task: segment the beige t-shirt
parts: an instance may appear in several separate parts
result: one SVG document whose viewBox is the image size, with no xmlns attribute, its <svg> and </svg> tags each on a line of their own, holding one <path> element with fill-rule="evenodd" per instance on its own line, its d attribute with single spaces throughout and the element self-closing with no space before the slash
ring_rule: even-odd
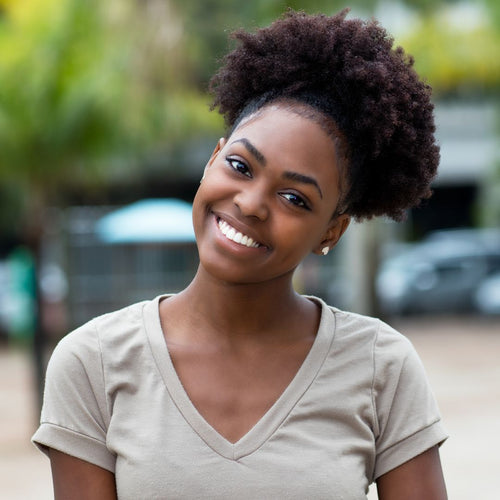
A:
<svg viewBox="0 0 500 500">
<path fill-rule="evenodd" d="M 322 309 L 320 324 L 314 344 L 299 371 L 282 395 L 254 427 L 236 443 L 232 444 L 215 431 L 196 410 L 183 388 L 172 364 L 160 325 L 159 297 L 95 319 L 63 338 L 53 353 L 48 367 L 41 424 L 32 440 L 44 451 L 51 447 L 114 472 L 119 499 L 362 499 L 374 479 L 446 439 L 438 411 L 419 358 L 407 339 L 380 321 L 331 308 L 315 297 Z"/>
</svg>

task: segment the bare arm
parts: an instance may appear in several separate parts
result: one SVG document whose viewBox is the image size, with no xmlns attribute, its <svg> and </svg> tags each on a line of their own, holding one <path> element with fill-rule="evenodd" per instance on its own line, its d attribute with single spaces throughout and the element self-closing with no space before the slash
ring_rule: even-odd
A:
<svg viewBox="0 0 500 500">
<path fill-rule="evenodd" d="M 114 474 L 100 467 L 58 451 L 51 448 L 49 454 L 51 463 L 55 500 L 116 500 L 117 498 Z"/>
<path fill-rule="evenodd" d="M 441 467 L 438 447 L 436 446 L 381 476 L 377 481 L 377 485 L 378 495 L 380 500 L 446 500 L 447 496 L 446 489 Z"/>
</svg>

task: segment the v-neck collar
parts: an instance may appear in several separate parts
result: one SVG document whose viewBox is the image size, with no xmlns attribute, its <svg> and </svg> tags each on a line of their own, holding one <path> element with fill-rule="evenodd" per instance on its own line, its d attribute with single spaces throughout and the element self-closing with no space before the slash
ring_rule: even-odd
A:
<svg viewBox="0 0 500 500">
<path fill-rule="evenodd" d="M 326 357 L 333 341 L 335 329 L 335 315 L 321 299 L 314 297 L 307 297 L 320 305 L 321 309 L 320 322 L 314 343 L 301 366 L 292 380 L 284 391 L 271 407 L 247 433 L 234 443 L 229 441 L 215 430 L 198 411 L 191 401 L 182 384 L 174 367 L 160 323 L 159 304 L 161 299 L 171 296 L 162 294 L 146 304 L 143 310 L 143 318 L 146 332 L 156 364 L 171 398 L 184 418 L 196 433 L 204 440 L 207 445 L 220 455 L 228 459 L 237 460 L 252 453 L 262 446 L 276 431 L 292 410 L 314 380 Z"/>
</svg>

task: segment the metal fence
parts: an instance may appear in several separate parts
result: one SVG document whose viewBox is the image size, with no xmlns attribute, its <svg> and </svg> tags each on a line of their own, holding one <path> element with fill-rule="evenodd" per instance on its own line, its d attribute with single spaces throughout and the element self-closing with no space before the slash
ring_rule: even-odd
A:
<svg viewBox="0 0 500 500">
<path fill-rule="evenodd" d="M 195 243 L 109 244 L 100 241 L 94 230 L 96 221 L 110 210 L 106 208 L 78 207 L 65 210 L 52 220 L 59 220 L 47 234 L 44 260 L 50 267 L 59 266 L 66 281 L 66 291 L 64 302 L 70 328 L 74 328 L 100 314 L 118 309 L 132 303 L 152 298 L 161 293 L 180 291 L 187 285 L 195 274 L 198 263 L 198 256 Z"/>
</svg>

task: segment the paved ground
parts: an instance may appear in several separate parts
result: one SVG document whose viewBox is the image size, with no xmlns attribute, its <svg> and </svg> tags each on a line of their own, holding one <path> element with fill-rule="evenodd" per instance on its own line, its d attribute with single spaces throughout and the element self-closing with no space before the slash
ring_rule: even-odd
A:
<svg viewBox="0 0 500 500">
<path fill-rule="evenodd" d="M 411 339 L 423 360 L 440 405 L 444 420 L 451 437 L 442 448 L 443 467 L 447 481 L 450 500 L 497 500 L 499 496 L 496 485 L 500 468 L 500 320 L 462 317 L 408 320 L 392 323 Z M 33 389 L 29 359 L 23 352 L 5 348 L 0 350 L 0 500 L 48 500 L 52 498 L 49 461 L 33 448 L 29 441 L 35 425 Z M 372 491 L 369 498 L 376 499 L 376 493 Z"/>
<path fill-rule="evenodd" d="M 39 452 L 34 449 L 29 440 L 36 424 L 35 403 L 33 384 L 33 378 L 28 357 L 24 352 L 5 348 L 0 351 L 0 500 L 48 500 L 52 498 L 52 488 L 49 461 Z"/>
</svg>

